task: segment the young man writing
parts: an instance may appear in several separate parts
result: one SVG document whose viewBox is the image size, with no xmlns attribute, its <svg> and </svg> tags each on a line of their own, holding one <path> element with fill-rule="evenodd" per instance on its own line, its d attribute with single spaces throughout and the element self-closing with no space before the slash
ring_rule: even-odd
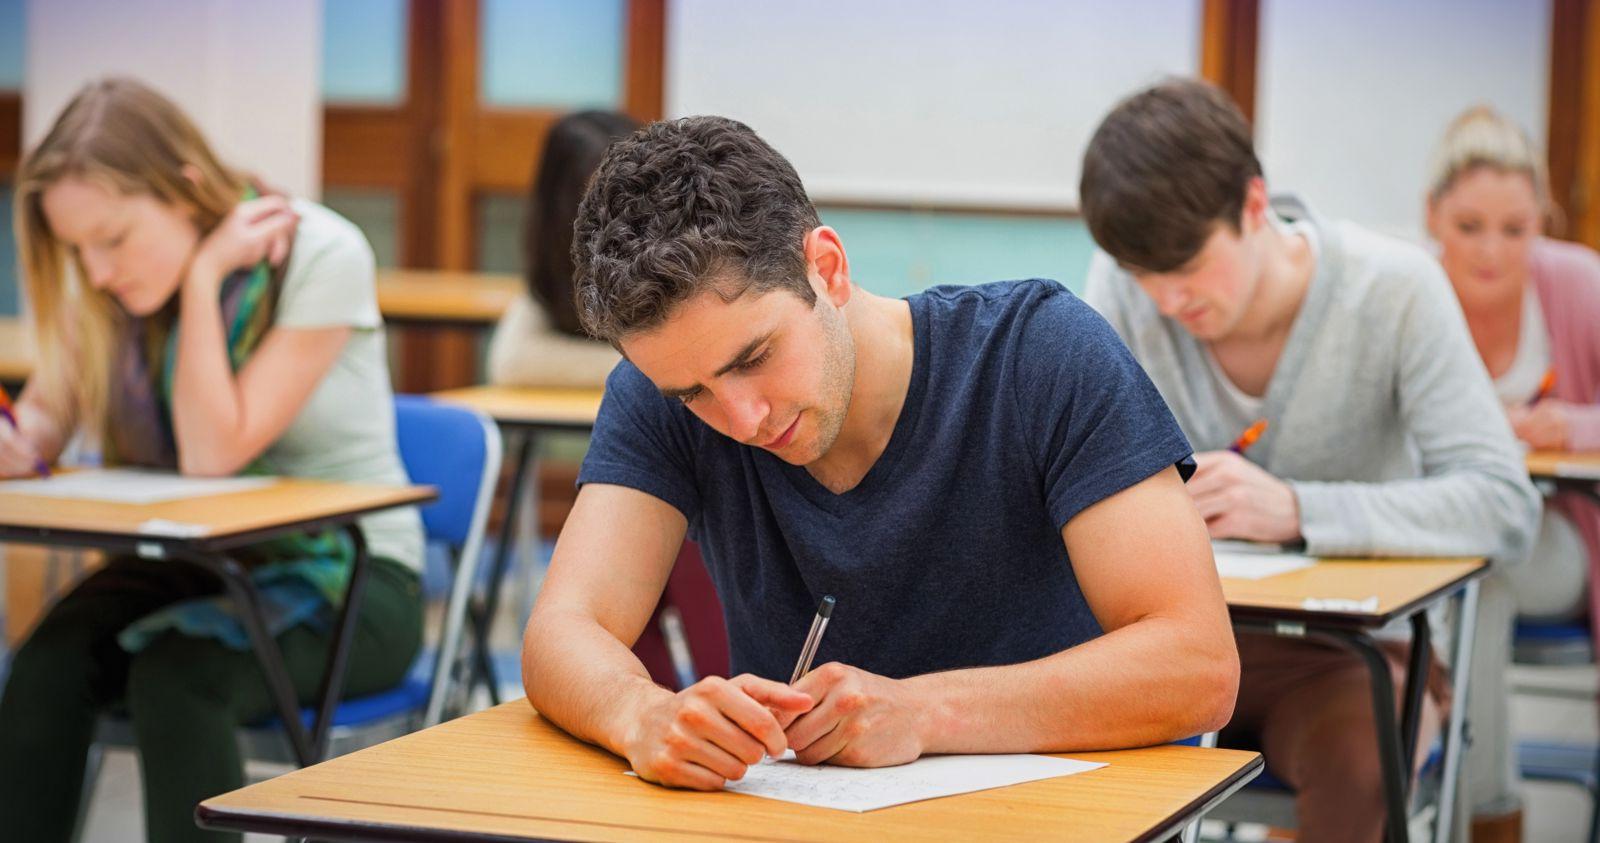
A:
<svg viewBox="0 0 1600 843">
<path fill-rule="evenodd" d="M 1422 250 L 1345 223 L 1326 223 L 1293 203 L 1272 207 L 1244 118 L 1219 90 L 1195 81 L 1171 81 L 1141 92 L 1119 104 L 1098 128 L 1086 152 L 1080 194 L 1086 222 L 1102 251 L 1092 262 L 1086 297 L 1112 324 L 1150 375 L 1197 450 L 1198 471 L 1187 487 L 1213 538 L 1303 543 L 1314 555 L 1485 555 L 1499 562 L 1520 560 L 1527 547 L 1540 504 L 1440 267 Z M 1297 790 L 1301 840 L 1377 840 L 1384 820 L 1380 770 L 1374 740 L 1369 677 L 1355 653 L 1310 641 L 1240 635 L 1242 678 L 1237 714 L 1222 738 L 1261 745 L 1270 768 Z M 1268 426 L 1247 456 L 1226 449 L 1242 432 L 1264 418 Z M 1425 708 L 1422 753 L 1434 738 L 1442 696 L 1436 694 Z M 1403 643 L 1388 650 L 1396 675 L 1403 673 Z"/>
<path fill-rule="evenodd" d="M 821 224 L 791 165 L 741 123 L 705 116 L 651 125 L 612 147 L 584 199 L 573 240 L 581 310 L 588 330 L 615 343 L 627 358 L 610 377 L 578 495 L 524 637 L 524 674 L 531 704 L 568 731 L 627 758 L 642 777 L 668 785 L 712 789 L 788 747 L 804 762 L 875 766 L 905 763 L 925 753 L 1050 751 L 1149 744 L 1215 729 L 1229 718 L 1236 685 L 1237 663 L 1204 528 L 1179 477 L 1191 451 L 1155 391 L 1102 319 L 1058 285 L 1043 281 L 939 288 L 901 300 L 878 297 L 854 285 L 839 234 Z M 628 648 L 651 614 L 685 531 L 697 538 L 725 608 L 736 679 L 709 678 L 676 694 L 655 685 Z M 816 669 L 791 687 L 786 683 L 820 597 L 838 598 Z"/>
</svg>

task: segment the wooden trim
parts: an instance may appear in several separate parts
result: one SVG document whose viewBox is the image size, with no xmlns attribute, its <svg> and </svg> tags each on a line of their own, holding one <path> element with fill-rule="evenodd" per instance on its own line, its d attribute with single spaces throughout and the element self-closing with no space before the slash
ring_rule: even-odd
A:
<svg viewBox="0 0 1600 843">
<path fill-rule="evenodd" d="M 1596 9 L 1594 0 L 1589 0 L 1584 24 L 1581 113 L 1578 120 L 1577 149 L 1575 164 L 1575 184 L 1571 194 L 1572 238 L 1595 248 L 1600 248 L 1600 10 Z"/>
<path fill-rule="evenodd" d="M 1553 236 L 1567 236 L 1572 217 L 1576 212 L 1578 133 L 1583 87 L 1582 69 L 1583 63 L 1584 24 L 1593 6 L 1593 0 L 1553 0 L 1550 40 L 1550 74 L 1547 134 L 1547 169 L 1550 186 L 1550 197 L 1554 206 L 1547 232 Z"/>
<path fill-rule="evenodd" d="M 0 179 L 10 179 L 14 174 L 20 162 L 22 151 L 21 121 L 22 109 L 22 98 L 19 91 L 2 91 L 0 95 Z"/>
<path fill-rule="evenodd" d="M 399 181 L 401 190 L 398 226 L 402 267 L 429 268 L 438 266 L 439 258 L 435 233 L 438 226 L 436 199 L 439 189 L 441 151 L 436 135 L 443 107 L 442 102 L 444 47 L 438 36 L 447 0 L 411 0 L 409 6 L 407 48 L 407 88 L 404 108 L 407 166 Z"/>
<path fill-rule="evenodd" d="M 665 7 L 666 0 L 629 0 L 627 9 L 625 77 L 623 100 L 623 110 L 636 119 L 646 123 L 664 117 Z"/>
<path fill-rule="evenodd" d="M 476 113 L 479 109 L 478 84 L 480 8 L 478 0 L 456 0 L 446 4 L 441 22 L 444 60 L 440 94 L 444 104 L 442 111 L 442 155 L 438 201 L 439 268 L 461 270 L 473 269 L 473 168 L 472 155 L 476 148 Z"/>
<path fill-rule="evenodd" d="M 1200 66 L 1200 75 L 1228 93 L 1238 105 L 1247 120 L 1254 121 L 1259 37 L 1260 0 L 1203 0 Z"/>
<path fill-rule="evenodd" d="M 563 112 L 548 110 L 480 109 L 473 116 L 473 127 L 470 135 L 474 143 L 469 156 L 471 168 L 470 182 L 474 192 L 482 191 L 526 194 L 531 183 L 550 128 L 561 117 Z"/>
<path fill-rule="evenodd" d="M 322 176 L 324 183 L 344 187 L 400 188 L 410 166 L 408 117 L 403 110 L 386 107 L 328 105 L 323 111 L 323 153 Z"/>
</svg>

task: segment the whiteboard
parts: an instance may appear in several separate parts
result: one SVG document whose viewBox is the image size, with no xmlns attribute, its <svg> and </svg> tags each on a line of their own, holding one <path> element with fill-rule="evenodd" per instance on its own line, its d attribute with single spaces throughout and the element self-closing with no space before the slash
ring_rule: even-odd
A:
<svg viewBox="0 0 1600 843">
<path fill-rule="evenodd" d="M 1546 136 L 1551 0 L 1339 0 L 1263 0 L 1258 83 L 1256 138 L 1270 189 L 1297 192 L 1322 216 L 1351 219 L 1377 229 L 1412 238 L 1423 237 L 1423 206 L 1431 151 L 1453 117 L 1472 104 L 1487 102 L 1521 124 L 1541 150 Z"/>
<path fill-rule="evenodd" d="M 1137 3 L 1019 0 L 809 0 L 801 4 L 744 0 L 679 0 L 668 5 L 665 94 L 668 115 L 719 114 L 746 122 L 794 163 L 814 201 L 1061 210 L 1075 210 L 1082 153 L 1094 128 L 1116 100 L 1167 75 L 1194 73 L 1198 67 L 1200 0 L 1141 0 Z"/>
<path fill-rule="evenodd" d="M 26 148 L 36 145 L 77 90 L 88 81 L 110 74 L 135 76 L 175 102 L 197 124 L 223 162 L 261 177 L 271 185 L 314 200 L 320 192 L 322 134 L 321 63 L 322 0 L 273 0 L 269 3 L 232 0 L 27 0 L 23 131 Z"/>
</svg>

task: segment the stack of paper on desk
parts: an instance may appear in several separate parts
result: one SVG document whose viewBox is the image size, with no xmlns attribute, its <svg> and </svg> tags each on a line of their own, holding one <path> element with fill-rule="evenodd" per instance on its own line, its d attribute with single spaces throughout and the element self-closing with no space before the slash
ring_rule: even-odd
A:
<svg viewBox="0 0 1600 843">
<path fill-rule="evenodd" d="M 1310 567 L 1316 563 L 1315 558 L 1298 553 L 1284 552 L 1281 546 L 1237 541 L 1214 541 L 1212 545 L 1219 576 L 1225 578 L 1257 580 Z"/>
</svg>

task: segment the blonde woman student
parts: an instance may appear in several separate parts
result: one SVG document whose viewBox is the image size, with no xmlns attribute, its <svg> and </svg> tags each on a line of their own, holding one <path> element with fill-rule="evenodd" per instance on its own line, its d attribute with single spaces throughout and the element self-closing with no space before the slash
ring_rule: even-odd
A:
<svg viewBox="0 0 1600 843">
<path fill-rule="evenodd" d="M 640 124 L 625 115 L 603 111 L 584 111 L 565 116 L 553 126 L 547 138 L 530 195 L 524 241 L 528 295 L 516 298 L 495 330 L 487 357 L 491 383 L 535 387 L 601 387 L 621 356 L 610 344 L 591 338 L 580 325 L 574 296 L 572 247 L 573 225 L 584 190 L 610 144 L 632 132 Z"/>
<path fill-rule="evenodd" d="M 1600 451 L 1600 255 L 1585 246 L 1544 238 L 1541 231 L 1548 199 L 1539 155 L 1520 128 L 1490 108 L 1474 107 L 1450 124 L 1434 155 L 1427 206 L 1427 223 L 1474 340 L 1516 436 L 1533 449 Z M 1533 552 L 1526 563 L 1505 567 L 1505 578 L 1488 580 L 1481 595 L 1480 627 L 1500 631 L 1500 640 L 1477 648 L 1471 709 L 1476 740 L 1467 768 L 1480 822 L 1512 829 L 1521 824 L 1508 725 L 1506 670 L 1510 655 L 1509 631 L 1516 614 L 1543 620 L 1575 620 L 1594 607 L 1592 586 L 1600 559 L 1600 507 L 1576 494 L 1564 493 L 1547 500 Z"/>
<path fill-rule="evenodd" d="M 177 106 L 135 80 L 108 78 L 81 89 L 19 169 L 14 222 L 41 363 L 17 402 L 20 430 L 0 425 L 0 476 L 26 476 L 37 460 L 53 461 L 76 431 L 102 443 L 106 463 L 165 467 L 190 475 L 275 474 L 370 482 L 404 482 L 397 453 L 381 322 L 375 305 L 373 254 L 357 228 L 324 207 L 266 191 L 220 160 Z M 195 828 L 195 803 L 244 783 L 234 730 L 273 712 L 265 683 L 216 577 L 180 563 L 114 557 L 55 604 L 17 652 L 0 703 L 0 825 L 9 841 L 62 841 L 70 835 L 96 716 L 110 707 L 125 707 L 139 743 L 149 840 L 229 839 Z M 323 664 L 330 619 L 348 575 L 351 547 L 333 533 L 258 545 L 242 554 L 263 593 L 272 628 L 302 701 L 312 699 Z M 372 516 L 361 523 L 374 560 L 351 654 L 346 694 L 367 694 L 402 680 L 420 642 L 421 527 L 414 509 Z"/>
</svg>

